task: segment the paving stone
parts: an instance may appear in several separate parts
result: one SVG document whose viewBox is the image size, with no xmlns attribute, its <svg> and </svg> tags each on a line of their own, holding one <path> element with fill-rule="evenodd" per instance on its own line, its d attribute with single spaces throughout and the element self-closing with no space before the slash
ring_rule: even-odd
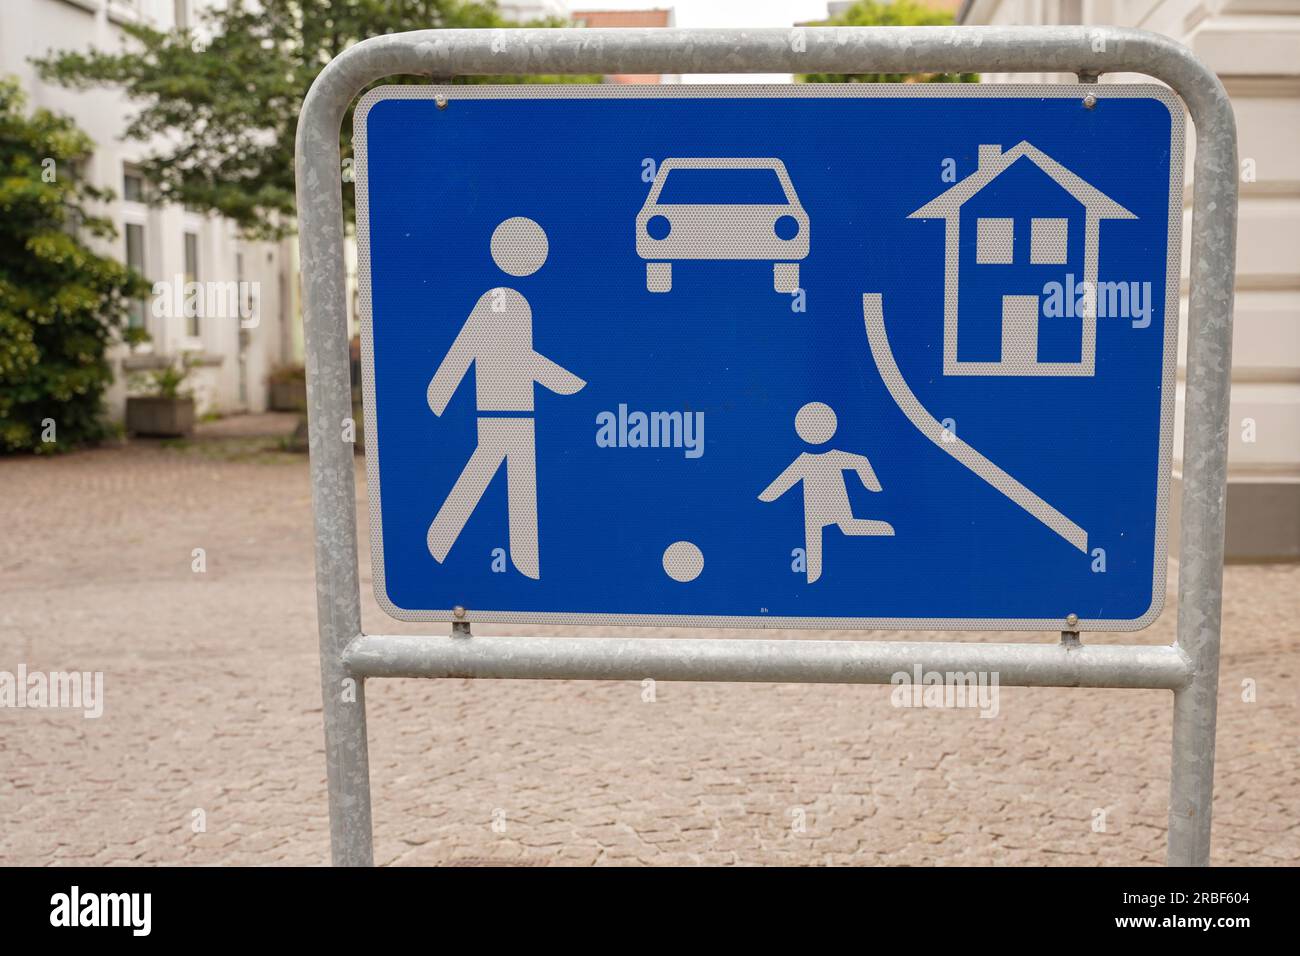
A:
<svg viewBox="0 0 1300 956">
<path fill-rule="evenodd" d="M 655 703 L 642 702 L 640 682 L 392 681 L 367 684 L 377 862 L 390 864 L 571 865 L 1156 864 L 1164 855 L 1171 702 L 1168 692 L 1002 688 L 998 717 L 980 720 L 973 712 L 894 709 L 886 687 L 658 683 Z M 97 720 L 62 711 L 0 709 L 0 864 L 319 864 L 328 861 L 328 823 L 321 732 L 309 478 L 303 457 L 222 457 L 220 433 L 184 450 L 137 444 L 46 459 L 0 461 L 0 498 L 7 506 L 0 543 L 0 669 L 103 671 L 105 712 Z M 1230 566 L 1226 573 L 1213 863 L 1292 866 L 1300 861 L 1300 699 L 1292 680 L 1300 670 L 1300 566 Z M 400 634 L 438 629 L 386 620 L 370 592 L 364 468 L 358 465 L 364 617 L 368 629 Z M 1095 642 L 1168 643 L 1175 624 L 1172 595 L 1160 620 L 1139 634 L 1090 637 Z M 1040 641 L 1044 635 L 972 634 L 975 641 Z M 257 421 L 224 426 L 242 435 L 259 431 Z M 194 548 L 203 548 L 207 571 L 193 572 Z M 793 832 L 795 809 L 805 812 L 806 832 Z M 193 811 L 203 810 L 206 832 L 193 832 Z M 1096 810 L 1105 810 L 1106 831 L 1093 830 Z M 1254 681 L 1254 703 L 1243 700 L 1243 681 Z M 492 829 L 496 810 L 504 811 L 505 833 Z M 576 630 L 537 626 L 535 634 Z"/>
</svg>

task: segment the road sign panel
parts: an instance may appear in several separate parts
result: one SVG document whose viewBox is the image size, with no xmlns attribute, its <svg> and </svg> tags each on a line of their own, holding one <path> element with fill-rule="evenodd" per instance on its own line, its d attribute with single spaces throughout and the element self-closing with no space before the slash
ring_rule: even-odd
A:
<svg viewBox="0 0 1300 956">
<path fill-rule="evenodd" d="M 1161 86 L 798 85 L 782 87 L 386 87 L 368 93 L 356 111 L 356 182 L 373 574 L 378 601 L 393 616 L 412 620 L 514 621 L 762 626 L 1060 628 L 1071 614 L 1087 629 L 1132 630 L 1151 622 L 1163 603 L 1176 336 L 1183 135 L 1178 101 Z"/>
</svg>

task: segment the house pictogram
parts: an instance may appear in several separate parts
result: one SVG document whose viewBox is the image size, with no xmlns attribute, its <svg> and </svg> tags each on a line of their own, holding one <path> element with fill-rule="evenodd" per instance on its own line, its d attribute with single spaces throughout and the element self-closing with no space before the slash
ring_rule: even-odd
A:
<svg viewBox="0 0 1300 956">
<path fill-rule="evenodd" d="M 944 337 L 944 374 L 953 375 L 1029 376 L 1042 375 L 1089 376 L 1095 374 L 1096 302 L 1100 222 L 1109 219 L 1136 219 L 1135 215 L 1025 140 L 1004 152 L 999 145 L 979 145 L 977 170 L 910 214 L 908 218 L 945 220 Z M 1091 294 L 1085 297 L 1081 313 L 1077 360 L 1040 360 L 1040 321 L 1042 290 L 1048 281 L 1061 281 L 1080 272 Z M 1000 316 L 1000 351 L 997 360 L 958 358 L 959 311 L 978 316 Z M 1023 159 L 1022 169 L 1037 169 L 1046 178 L 1022 195 L 1017 180 L 1010 206 L 1004 190 L 992 190 L 983 197 L 991 202 L 969 202 Z M 1025 215 L 1027 207 L 1040 213 Z"/>
</svg>

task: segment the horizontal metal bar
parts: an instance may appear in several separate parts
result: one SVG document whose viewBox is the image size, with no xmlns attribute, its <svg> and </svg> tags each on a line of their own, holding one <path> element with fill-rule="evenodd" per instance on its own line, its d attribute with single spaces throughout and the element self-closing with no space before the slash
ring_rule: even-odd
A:
<svg viewBox="0 0 1300 956">
<path fill-rule="evenodd" d="M 399 73 L 435 76 L 572 73 L 821 73 L 955 71 L 1099 73 L 1140 72 L 1168 81 L 1187 97 L 1187 88 L 1214 83 L 1212 76 L 1187 49 L 1166 36 L 1146 31 L 1100 26 L 1007 27 L 1003 26 L 940 26 L 932 27 L 824 27 L 737 29 L 614 28 L 524 29 L 436 29 L 372 37 L 350 47 L 323 70 L 311 92 L 335 91 L 353 96 L 371 79 Z"/>
<path fill-rule="evenodd" d="M 889 683 L 899 672 L 970 672 L 997 673 L 999 685 L 1179 689 L 1192 678 L 1187 657 L 1174 646 L 1020 644 L 713 639 L 528 637 L 468 637 L 361 635 L 344 650 L 344 667 L 356 677 L 403 677 L 487 679 L 642 680 L 839 683 Z"/>
</svg>

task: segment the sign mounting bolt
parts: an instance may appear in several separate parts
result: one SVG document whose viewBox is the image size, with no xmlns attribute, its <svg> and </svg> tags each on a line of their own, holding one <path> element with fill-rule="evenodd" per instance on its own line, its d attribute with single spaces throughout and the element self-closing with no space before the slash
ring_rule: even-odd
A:
<svg viewBox="0 0 1300 956">
<path fill-rule="evenodd" d="M 1096 96 L 1090 93 L 1085 96 L 1082 102 L 1084 107 L 1090 110 L 1095 108 L 1097 101 Z"/>
<path fill-rule="evenodd" d="M 449 102 L 445 96 L 437 96 L 435 100 L 437 108 L 440 110 L 445 110 Z"/>
<path fill-rule="evenodd" d="M 466 614 L 466 609 L 462 606 L 455 606 L 453 609 L 453 616 L 459 620 L 463 620 Z"/>
<path fill-rule="evenodd" d="M 1069 613 L 1066 618 L 1066 629 L 1061 632 L 1061 643 L 1063 647 L 1070 648 L 1076 648 L 1081 647 L 1080 635 L 1078 629 L 1079 619 L 1076 613 Z"/>
</svg>

